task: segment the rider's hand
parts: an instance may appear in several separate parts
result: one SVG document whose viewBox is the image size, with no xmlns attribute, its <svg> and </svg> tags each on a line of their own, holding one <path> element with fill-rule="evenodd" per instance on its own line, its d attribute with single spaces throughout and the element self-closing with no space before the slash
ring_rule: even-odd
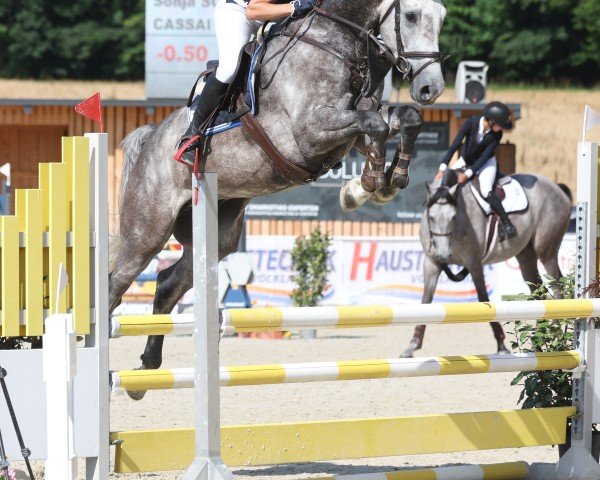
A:
<svg viewBox="0 0 600 480">
<path fill-rule="evenodd" d="M 292 11 L 291 18 L 297 18 L 305 14 L 314 8 L 315 0 L 293 0 L 289 3 L 292 5 Z"/>
<path fill-rule="evenodd" d="M 458 184 L 462 184 L 468 181 L 469 179 L 469 177 L 464 173 L 459 173 L 457 177 L 457 180 Z"/>
</svg>

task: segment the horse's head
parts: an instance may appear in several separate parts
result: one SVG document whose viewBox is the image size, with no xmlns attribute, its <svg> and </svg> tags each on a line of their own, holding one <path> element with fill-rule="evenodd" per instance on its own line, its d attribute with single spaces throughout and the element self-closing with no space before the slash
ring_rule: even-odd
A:
<svg viewBox="0 0 600 480">
<path fill-rule="evenodd" d="M 442 55 L 439 51 L 439 37 L 446 13 L 446 10 L 441 0 L 382 0 L 378 8 L 380 32 L 385 43 L 391 49 L 393 54 L 400 62 L 398 66 L 401 70 L 411 81 L 410 93 L 412 98 L 421 105 L 431 105 L 443 93 L 445 86 L 441 67 Z"/>
<path fill-rule="evenodd" d="M 428 193 L 427 199 L 425 203 L 426 208 L 425 212 L 428 229 L 430 246 L 430 251 L 439 263 L 446 263 L 450 260 L 452 253 L 451 242 L 454 231 L 457 208 L 457 195 L 458 185 L 456 182 L 456 173 L 452 170 L 447 170 L 447 172 L 442 180 L 427 185 Z"/>
</svg>

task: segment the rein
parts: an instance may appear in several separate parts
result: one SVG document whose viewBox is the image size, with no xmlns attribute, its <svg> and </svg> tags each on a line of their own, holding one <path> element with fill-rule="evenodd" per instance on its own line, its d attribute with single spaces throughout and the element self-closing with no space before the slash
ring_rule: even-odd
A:
<svg viewBox="0 0 600 480">
<path fill-rule="evenodd" d="M 395 66 L 402 74 L 404 78 L 408 78 L 411 83 L 425 68 L 435 63 L 443 63 L 449 56 L 444 56 L 442 52 L 405 51 L 401 35 L 401 0 L 395 0 L 383 16 L 382 23 L 395 11 L 395 30 L 397 45 L 398 57 L 396 58 L 390 48 L 378 38 L 373 29 L 369 30 L 348 19 L 344 18 L 325 9 L 320 6 L 321 2 L 313 7 L 312 16 L 319 15 L 356 32 L 365 37 L 366 43 L 367 70 L 371 70 L 369 49 L 373 46 L 380 58 L 384 58 L 391 66 Z M 255 67 L 255 73 L 261 70 L 264 66 L 291 46 L 294 39 L 316 47 L 340 59 L 352 73 L 351 85 L 360 92 L 359 97 L 367 97 L 367 83 L 364 79 L 368 76 L 363 72 L 364 68 L 357 66 L 355 62 L 325 43 L 306 36 L 307 28 L 303 33 L 299 33 L 307 17 L 306 17 L 294 32 L 282 31 L 272 36 L 290 37 L 285 46 Z M 408 59 L 431 59 L 413 72 Z"/>
<path fill-rule="evenodd" d="M 389 63 L 394 66 L 407 78 L 411 81 L 426 68 L 433 63 L 438 63 L 442 64 L 449 56 L 444 56 L 442 52 L 438 51 L 425 52 L 419 51 L 406 52 L 404 46 L 401 35 L 401 7 L 400 0 L 396 0 L 385 13 L 381 22 L 382 24 L 391 14 L 393 10 L 395 13 L 395 30 L 397 45 L 398 57 L 396 58 L 388 46 L 378 39 L 373 30 L 369 30 L 351 21 L 317 6 L 313 8 L 314 12 L 335 22 L 346 26 L 357 31 L 366 36 L 367 46 L 367 52 L 370 42 L 374 45 L 377 50 L 379 55 L 386 58 Z M 429 58 L 430 60 L 420 67 L 416 72 L 413 72 L 408 59 L 424 59 Z"/>
</svg>

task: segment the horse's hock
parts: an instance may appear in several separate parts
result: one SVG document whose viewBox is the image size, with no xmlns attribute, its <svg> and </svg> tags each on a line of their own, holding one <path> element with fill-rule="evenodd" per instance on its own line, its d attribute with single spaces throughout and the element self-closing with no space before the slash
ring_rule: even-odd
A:
<svg viewBox="0 0 600 480">
<path fill-rule="evenodd" d="M 600 316 L 600 299 L 496 303 L 366 306 L 231 310 L 218 314 L 213 285 L 216 268 L 216 177 L 210 173 L 200 182 L 201 200 L 194 208 L 196 217 L 195 246 L 202 259 L 195 266 L 197 294 L 195 315 L 121 316 L 108 321 L 108 253 L 106 165 L 106 135 L 63 139 L 63 163 L 42 165 L 39 189 L 17 192 L 16 216 L 0 218 L 0 315 L 2 337 L 40 336 L 57 313 L 70 315 L 82 340 L 78 345 L 73 410 L 59 404 L 57 409 L 74 415 L 74 453 L 86 461 L 88 480 L 109 478 L 109 444 L 115 445 L 115 471 L 120 472 L 179 470 L 194 464 L 184 478 L 233 478 L 220 459 L 229 466 L 266 465 L 564 444 L 568 419 L 572 425 L 571 450 L 558 465 L 527 465 L 524 461 L 495 465 L 453 467 L 386 474 L 329 477 L 349 479 L 397 478 L 516 479 L 523 478 L 572 479 L 600 478 L 600 468 L 589 456 L 595 379 L 592 349 L 596 336 L 587 319 Z M 386 418 L 361 419 L 223 427 L 219 425 L 219 387 L 301 382 L 342 381 L 382 378 L 496 373 L 556 369 L 576 371 L 574 406 L 567 407 Z M 218 323 L 223 334 L 313 328 L 389 327 L 402 324 L 465 323 L 567 317 L 584 318 L 577 322 L 577 350 L 551 353 L 366 360 L 218 368 Z M 108 414 L 110 389 L 156 389 L 191 388 L 196 380 L 197 429 L 109 432 Z M 0 351 L 0 365 L 8 371 L 7 381 L 26 444 L 32 451 L 32 459 L 46 459 L 48 450 L 45 394 L 64 388 L 43 366 L 42 350 Z M 111 372 L 109 385 L 108 356 L 109 336 L 188 333 L 195 329 L 198 366 L 184 369 Z M 597 223 L 597 144 L 582 143 L 579 152 L 580 165 L 577 281 L 580 293 L 596 270 L 596 229 L 586 227 Z M 19 460 L 21 449 L 11 435 L 4 435 L 10 460 Z M 58 288 L 62 263 L 70 281 L 65 291 Z M 4 412 L 0 417 L 0 429 L 10 433 L 12 426 Z M 202 466 L 210 466 L 210 475 L 201 476 Z"/>
</svg>

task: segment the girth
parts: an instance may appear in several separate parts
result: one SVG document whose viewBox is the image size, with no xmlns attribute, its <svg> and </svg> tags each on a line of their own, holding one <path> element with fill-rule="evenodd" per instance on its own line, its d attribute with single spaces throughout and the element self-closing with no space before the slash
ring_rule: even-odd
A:
<svg viewBox="0 0 600 480">
<path fill-rule="evenodd" d="M 283 178 L 294 183 L 309 183 L 315 181 L 330 169 L 324 165 L 318 172 L 311 172 L 290 162 L 279 150 L 273 143 L 264 129 L 257 119 L 250 111 L 240 117 L 244 128 L 253 139 L 269 157 Z M 243 96 L 238 97 L 238 107 L 243 106 Z"/>
</svg>

